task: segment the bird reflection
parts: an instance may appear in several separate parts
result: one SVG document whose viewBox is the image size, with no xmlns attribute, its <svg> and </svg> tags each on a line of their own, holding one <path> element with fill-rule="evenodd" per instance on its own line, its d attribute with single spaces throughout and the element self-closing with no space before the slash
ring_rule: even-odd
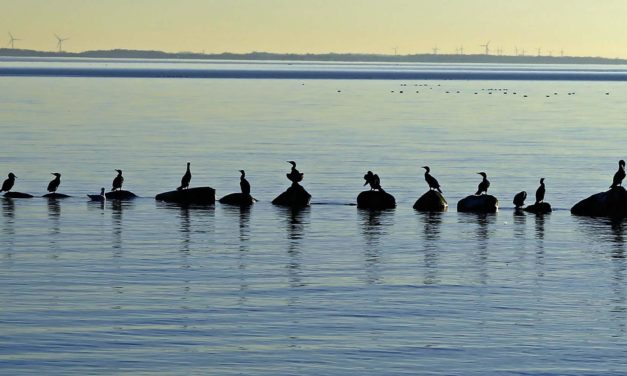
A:
<svg viewBox="0 0 627 376">
<path fill-rule="evenodd" d="M 381 238 L 387 234 L 387 227 L 391 224 L 393 212 L 389 211 L 369 210 L 359 210 L 359 214 L 361 218 L 362 227 L 362 231 L 365 241 L 364 254 L 365 262 L 366 280 L 367 284 L 375 284 L 380 282 L 381 278 L 379 268 L 382 250 Z"/>
<path fill-rule="evenodd" d="M 189 206 L 185 205 L 180 206 L 179 212 L 180 224 L 180 230 L 182 238 L 181 243 L 181 253 L 186 260 L 190 252 L 191 233 L 190 212 Z M 189 267 L 188 262 L 184 262 L 186 266 Z"/>
<path fill-rule="evenodd" d="M 50 243 L 50 248 L 54 250 L 58 250 L 58 245 L 57 238 L 60 233 L 60 219 L 61 209 L 59 201 L 54 199 L 49 199 L 47 204 L 48 210 L 48 215 L 49 221 L 51 225 L 51 231 L 49 235 Z M 57 257 L 59 256 L 53 253 L 53 257 Z"/>
<path fill-rule="evenodd" d="M 2 231 L 3 235 L 0 243 L 5 245 L 6 252 L 5 257 L 10 258 L 11 257 L 14 249 L 15 243 L 15 230 L 14 226 L 15 214 L 15 204 L 13 200 L 9 198 L 1 198 L 0 200 L 2 203 L 2 211 L 4 220 L 3 222 Z"/>
<path fill-rule="evenodd" d="M 496 219 L 496 214 L 492 213 L 459 213 L 460 220 L 465 223 L 475 223 L 477 227 L 476 230 L 475 238 L 477 242 L 477 249 L 478 251 L 475 262 L 477 263 L 479 271 L 479 284 L 487 284 L 489 275 L 488 270 L 488 259 L 489 261 L 488 243 L 490 236 L 490 225 L 494 223 Z"/>
<path fill-rule="evenodd" d="M 288 248 L 287 251 L 289 258 L 289 262 L 286 267 L 288 272 L 288 278 L 290 287 L 301 287 L 307 285 L 302 281 L 301 262 L 301 256 L 302 240 L 304 237 L 306 226 L 310 212 L 309 208 L 277 208 L 285 214 L 287 229 Z M 298 303 L 298 298 L 292 298 L 289 303 L 290 305 Z"/>
<path fill-rule="evenodd" d="M 623 220 L 611 220 L 612 246 L 612 286 L 613 296 L 611 300 L 612 304 L 611 312 L 617 324 L 617 327 L 615 336 L 623 336 L 626 330 L 627 306 L 627 299 L 625 293 L 625 273 L 626 267 L 624 251 L 624 224 Z"/>
<path fill-rule="evenodd" d="M 438 270 L 438 259 L 440 234 L 441 230 L 440 229 L 442 221 L 442 213 L 438 212 L 421 212 L 419 215 L 423 222 L 424 252 L 424 259 L 425 275 L 423 283 L 426 285 L 431 285 L 439 282 L 437 274 Z"/>
<path fill-rule="evenodd" d="M 537 269 L 536 271 L 537 277 L 544 277 L 545 253 L 544 247 L 545 225 L 545 215 L 539 214 L 535 216 L 535 227 L 536 249 L 536 253 L 535 264 Z"/>
<path fill-rule="evenodd" d="M 112 241 L 114 252 L 114 257 L 121 257 L 122 255 L 121 250 L 122 252 L 123 241 L 122 237 L 123 233 L 123 211 L 132 204 L 118 200 L 111 200 L 112 218 L 112 227 L 113 241 Z"/>
</svg>

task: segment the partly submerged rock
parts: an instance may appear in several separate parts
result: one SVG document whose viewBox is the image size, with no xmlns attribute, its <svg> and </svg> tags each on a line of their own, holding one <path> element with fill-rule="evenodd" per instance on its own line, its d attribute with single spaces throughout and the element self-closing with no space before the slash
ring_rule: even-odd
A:
<svg viewBox="0 0 627 376">
<path fill-rule="evenodd" d="M 605 192 L 601 192 L 593 195 L 575 204 L 571 209 L 571 213 L 575 215 L 598 217 L 605 217 L 622 218 L 627 217 L 627 191 L 621 186 L 617 186 Z"/>
<path fill-rule="evenodd" d="M 106 199 L 109 200 L 127 200 L 136 198 L 137 196 L 133 193 L 129 191 L 123 190 L 118 190 L 116 191 L 112 191 L 105 193 Z"/>
<path fill-rule="evenodd" d="M 223 204 L 242 206 L 248 206 L 253 205 L 256 200 L 249 194 L 239 193 L 232 193 L 223 197 L 218 201 Z"/>
<path fill-rule="evenodd" d="M 364 191 L 359 194 L 357 198 L 357 204 L 358 208 L 367 209 L 373 209 L 378 210 L 395 208 L 396 206 L 395 198 L 390 194 L 384 191 L 379 191 L 371 190 L 369 191 Z"/>
<path fill-rule="evenodd" d="M 441 193 L 435 190 L 429 190 L 418 199 L 415 203 L 413 207 L 415 210 L 424 211 L 446 211 L 448 207 L 447 202 Z"/>
<path fill-rule="evenodd" d="M 460 200 L 457 204 L 457 212 L 462 212 L 492 213 L 498 211 L 498 200 L 495 196 L 484 194 L 486 195 L 474 195 L 468 196 Z"/>
<path fill-rule="evenodd" d="M 167 202 L 183 204 L 187 205 L 192 204 L 211 205 L 215 203 L 215 189 L 208 187 L 198 187 L 186 189 L 164 192 L 155 196 L 155 200 Z"/>
<path fill-rule="evenodd" d="M 286 206 L 296 208 L 309 206 L 311 198 L 311 195 L 301 186 L 297 183 L 293 183 L 286 191 L 282 193 L 272 201 L 272 204 L 282 206 Z"/>
<path fill-rule="evenodd" d="M 32 198 L 35 196 L 26 193 L 10 191 L 11 192 L 6 192 L 4 195 L 4 197 L 9 198 Z"/>
<path fill-rule="evenodd" d="M 552 212 L 551 204 L 544 202 L 541 203 L 536 203 L 528 206 L 523 209 L 524 211 L 537 214 L 543 214 Z"/>
<path fill-rule="evenodd" d="M 54 199 L 62 199 L 71 197 L 71 196 L 64 194 L 53 192 L 55 193 L 49 193 L 42 196 L 43 198 Z"/>
</svg>

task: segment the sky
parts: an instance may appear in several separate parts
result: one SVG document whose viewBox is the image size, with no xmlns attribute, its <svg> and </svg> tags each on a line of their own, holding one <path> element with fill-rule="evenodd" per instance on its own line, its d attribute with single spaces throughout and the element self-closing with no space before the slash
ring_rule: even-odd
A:
<svg viewBox="0 0 627 376">
<path fill-rule="evenodd" d="M 436 46 L 440 53 L 455 53 L 461 46 L 467 54 L 484 53 L 482 45 L 489 41 L 491 54 L 501 49 L 503 54 L 513 55 L 524 50 L 527 55 L 545 55 L 594 56 L 627 58 L 627 1 L 622 0 L 295 0 L 0 0 L 0 45 L 7 48 L 11 32 L 16 39 L 15 48 L 57 50 L 56 34 L 69 39 L 63 43 L 64 50 L 74 52 L 89 50 L 130 49 L 216 53 L 227 52 L 243 53 L 257 51 L 284 53 L 348 53 L 401 54 L 431 53 Z"/>
</svg>

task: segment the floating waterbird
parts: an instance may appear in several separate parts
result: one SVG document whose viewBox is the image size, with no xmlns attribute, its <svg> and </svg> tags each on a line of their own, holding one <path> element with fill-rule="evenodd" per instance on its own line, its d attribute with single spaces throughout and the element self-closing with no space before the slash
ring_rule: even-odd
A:
<svg viewBox="0 0 627 376">
<path fill-rule="evenodd" d="M 620 159 L 619 163 L 619 167 L 613 178 L 613 182 L 610 188 L 614 188 L 618 186 L 622 186 L 622 182 L 625 177 L 626 177 L 625 166 L 625 161 Z"/>
<path fill-rule="evenodd" d="M 112 183 L 112 191 L 119 190 L 121 190 L 124 180 L 124 178 L 122 175 L 122 170 L 116 169 L 115 171 L 119 172 L 118 173 L 118 174 L 114 179 Z"/>
<path fill-rule="evenodd" d="M 534 204 L 538 204 L 542 202 L 543 202 L 546 190 L 545 188 L 544 179 L 546 178 L 541 178 L 540 181 L 540 185 L 536 191 L 536 203 Z"/>
<path fill-rule="evenodd" d="M 245 171 L 243 170 L 239 170 L 239 171 L 241 174 L 240 181 L 241 193 L 246 195 L 250 195 L 250 191 L 251 189 L 250 184 L 245 178 Z"/>
<path fill-rule="evenodd" d="M 53 193 L 57 190 L 61 182 L 60 178 L 62 174 L 58 173 L 50 173 L 56 177 L 51 181 L 49 183 L 47 187 L 47 191 Z"/>
<path fill-rule="evenodd" d="M 188 188 L 192 177 L 190 169 L 190 162 L 187 162 L 187 169 L 181 180 L 181 186 L 176 189 L 180 191 L 187 188 Z"/>
<path fill-rule="evenodd" d="M 478 189 L 475 195 L 479 195 L 483 193 L 487 194 L 488 189 L 490 185 L 490 183 L 485 172 L 480 172 L 476 174 L 480 174 L 483 178 L 482 182 L 478 185 Z"/>
<path fill-rule="evenodd" d="M 286 174 L 287 178 L 295 184 L 303 180 L 304 174 L 299 172 L 296 168 L 296 163 L 293 161 L 286 161 L 292 165 L 292 167 L 290 173 Z"/>
<path fill-rule="evenodd" d="M 99 195 L 87 195 L 91 200 L 92 201 L 102 202 L 106 201 L 105 190 L 104 186 L 102 189 L 101 187 L 101 191 Z"/>
<path fill-rule="evenodd" d="M 425 180 L 431 190 L 436 190 L 441 193 L 442 193 L 442 191 L 438 182 L 431 174 L 430 176 L 430 167 L 426 166 L 421 167 L 426 170 L 424 176 L 425 176 Z"/>
<path fill-rule="evenodd" d="M 12 172 L 8 174 L 8 178 L 4 181 L 1 190 L 0 188 L 0 192 L 6 192 L 10 191 L 14 184 L 17 177 Z"/>
</svg>

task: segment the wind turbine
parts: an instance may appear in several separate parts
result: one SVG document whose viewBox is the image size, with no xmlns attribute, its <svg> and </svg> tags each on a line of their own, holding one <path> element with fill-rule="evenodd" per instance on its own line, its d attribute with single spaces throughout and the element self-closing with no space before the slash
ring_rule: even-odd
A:
<svg viewBox="0 0 627 376">
<path fill-rule="evenodd" d="M 561 57 L 564 57 L 564 51 L 562 48 L 560 52 Z"/>
<path fill-rule="evenodd" d="M 69 39 L 70 38 L 62 38 L 60 37 L 56 34 L 54 34 L 54 35 L 58 41 L 57 45 L 59 54 L 60 53 L 63 52 L 62 48 L 63 42 Z"/>
<path fill-rule="evenodd" d="M 489 50 L 490 52 L 489 47 L 490 41 L 489 41 L 485 44 L 479 46 L 486 48 L 485 49 L 485 55 L 489 55 Z"/>
<path fill-rule="evenodd" d="M 10 37 L 8 45 L 12 46 L 11 47 L 11 49 L 14 49 L 14 43 L 15 41 L 19 41 L 21 39 L 15 38 L 9 31 L 9 35 Z"/>
<path fill-rule="evenodd" d="M 522 49 L 521 56 L 525 56 L 526 50 L 524 49 Z"/>
<path fill-rule="evenodd" d="M 437 55 L 437 54 L 439 50 L 439 49 L 437 46 L 433 48 L 432 47 L 433 55 Z"/>
<path fill-rule="evenodd" d="M 464 49 L 463 44 L 461 47 L 460 45 L 459 52 L 462 56 L 464 53 Z"/>
<path fill-rule="evenodd" d="M 537 48 L 537 56 L 541 56 L 541 48 L 539 48 L 541 47 Z"/>
<path fill-rule="evenodd" d="M 517 46 L 515 46 L 515 56 L 518 56 L 519 54 L 519 52 Z"/>
<path fill-rule="evenodd" d="M 397 56 L 398 52 L 398 47 L 394 47 L 393 49 L 394 51 L 394 55 Z"/>
</svg>

